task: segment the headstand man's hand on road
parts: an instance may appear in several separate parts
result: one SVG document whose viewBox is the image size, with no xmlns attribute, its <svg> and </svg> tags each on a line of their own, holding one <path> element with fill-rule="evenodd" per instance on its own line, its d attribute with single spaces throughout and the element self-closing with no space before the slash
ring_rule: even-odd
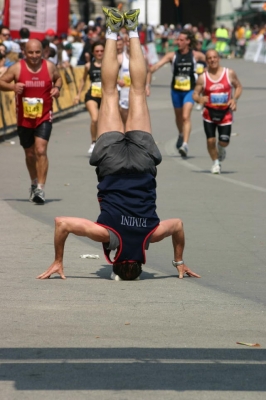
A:
<svg viewBox="0 0 266 400">
<path fill-rule="evenodd" d="M 201 276 L 196 273 L 192 271 L 184 264 L 179 266 L 178 265 L 177 269 L 179 273 L 179 279 L 183 279 L 184 275 L 185 274 L 189 276 L 190 277 L 201 278 Z"/>
<path fill-rule="evenodd" d="M 63 271 L 63 265 L 61 262 L 55 261 L 54 261 L 48 269 L 43 273 L 36 277 L 38 278 L 35 279 L 46 279 L 50 278 L 51 275 L 56 273 L 60 275 L 61 279 L 66 279 L 66 278 Z"/>
</svg>

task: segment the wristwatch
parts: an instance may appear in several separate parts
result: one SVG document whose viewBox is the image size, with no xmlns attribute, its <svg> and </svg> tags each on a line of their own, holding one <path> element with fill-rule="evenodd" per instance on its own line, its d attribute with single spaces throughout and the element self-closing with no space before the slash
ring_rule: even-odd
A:
<svg viewBox="0 0 266 400">
<path fill-rule="evenodd" d="M 184 263 L 183 259 L 182 261 L 178 261 L 178 262 L 173 260 L 172 263 L 172 264 L 176 269 L 176 267 L 184 264 Z"/>
</svg>

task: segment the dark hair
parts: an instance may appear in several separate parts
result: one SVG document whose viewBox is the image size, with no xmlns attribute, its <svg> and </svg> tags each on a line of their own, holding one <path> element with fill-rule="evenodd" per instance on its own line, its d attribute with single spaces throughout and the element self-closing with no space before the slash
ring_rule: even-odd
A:
<svg viewBox="0 0 266 400">
<path fill-rule="evenodd" d="M 190 40 L 189 48 L 191 49 L 195 49 L 197 42 L 197 41 L 194 35 L 191 31 L 184 29 L 179 33 L 182 34 L 186 35 L 188 40 Z"/>
<path fill-rule="evenodd" d="M 2 33 L 2 30 L 5 29 L 9 30 L 10 31 L 9 27 L 5 26 L 6 25 L 1 25 L 0 28 L 0 33 Z"/>
<path fill-rule="evenodd" d="M 5 57 L 6 59 L 6 55 L 1 53 L 0 51 L 0 60 L 4 59 Z"/>
<path fill-rule="evenodd" d="M 113 264 L 113 272 L 117 275 L 123 280 L 133 280 L 137 278 L 142 272 L 142 270 L 141 263 L 136 261 L 124 261 L 126 262 L 117 263 Z"/>
<path fill-rule="evenodd" d="M 50 44 L 49 40 L 45 39 L 44 38 L 41 42 L 43 50 L 44 49 L 49 46 L 49 42 Z"/>
<path fill-rule="evenodd" d="M 95 42 L 91 45 L 93 46 L 91 48 L 92 54 L 93 52 L 95 48 L 95 47 L 100 46 L 105 47 L 104 43 L 99 41 Z"/>
<path fill-rule="evenodd" d="M 23 27 L 23 29 L 22 27 L 19 31 L 19 34 L 21 39 L 28 39 L 30 36 L 30 32 L 28 28 Z"/>
</svg>

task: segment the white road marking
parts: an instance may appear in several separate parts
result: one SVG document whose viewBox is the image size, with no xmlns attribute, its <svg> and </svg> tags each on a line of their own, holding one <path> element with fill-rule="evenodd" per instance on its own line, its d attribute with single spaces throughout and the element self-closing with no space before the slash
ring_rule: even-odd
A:
<svg viewBox="0 0 266 400">
<path fill-rule="evenodd" d="M 261 192 L 266 193 L 266 188 L 261 187 L 250 184 L 230 178 L 226 177 L 221 174 L 222 175 L 215 175 L 210 173 L 205 175 L 213 179 L 219 179 L 224 181 L 230 183 L 243 187 Z M 173 158 L 174 161 L 184 167 L 201 172 L 205 171 L 203 170 L 196 165 L 184 159 L 178 158 Z M 176 154 L 173 149 L 175 148 L 176 140 L 177 139 L 173 139 L 167 142 L 166 141 L 165 147 L 166 153 L 170 156 L 176 156 Z M 197 133 L 198 129 L 193 131 L 193 133 Z"/>
</svg>

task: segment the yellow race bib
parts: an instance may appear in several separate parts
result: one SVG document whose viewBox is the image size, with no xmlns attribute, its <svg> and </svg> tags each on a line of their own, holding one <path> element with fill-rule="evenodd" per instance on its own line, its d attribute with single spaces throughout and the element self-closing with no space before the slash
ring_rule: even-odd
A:
<svg viewBox="0 0 266 400">
<path fill-rule="evenodd" d="M 23 110 L 23 114 L 24 118 L 29 118 L 34 119 L 42 117 L 43 113 L 43 99 L 41 98 L 28 98 L 24 97 L 22 98 Z"/>
<path fill-rule="evenodd" d="M 174 89 L 184 91 L 190 91 L 191 89 L 191 81 L 189 76 L 182 75 L 184 76 L 176 76 L 175 78 L 175 82 Z"/>
<path fill-rule="evenodd" d="M 200 63 L 197 63 L 196 66 L 196 74 L 200 75 L 201 74 L 204 72 L 204 65 Z"/>
<path fill-rule="evenodd" d="M 131 85 L 131 81 L 130 76 L 125 76 L 127 75 L 123 76 L 123 81 L 125 85 L 125 86 L 129 87 Z"/>
<path fill-rule="evenodd" d="M 94 97 L 101 98 L 102 96 L 101 82 L 94 82 L 93 84 L 92 82 L 91 91 L 91 96 Z"/>
</svg>

